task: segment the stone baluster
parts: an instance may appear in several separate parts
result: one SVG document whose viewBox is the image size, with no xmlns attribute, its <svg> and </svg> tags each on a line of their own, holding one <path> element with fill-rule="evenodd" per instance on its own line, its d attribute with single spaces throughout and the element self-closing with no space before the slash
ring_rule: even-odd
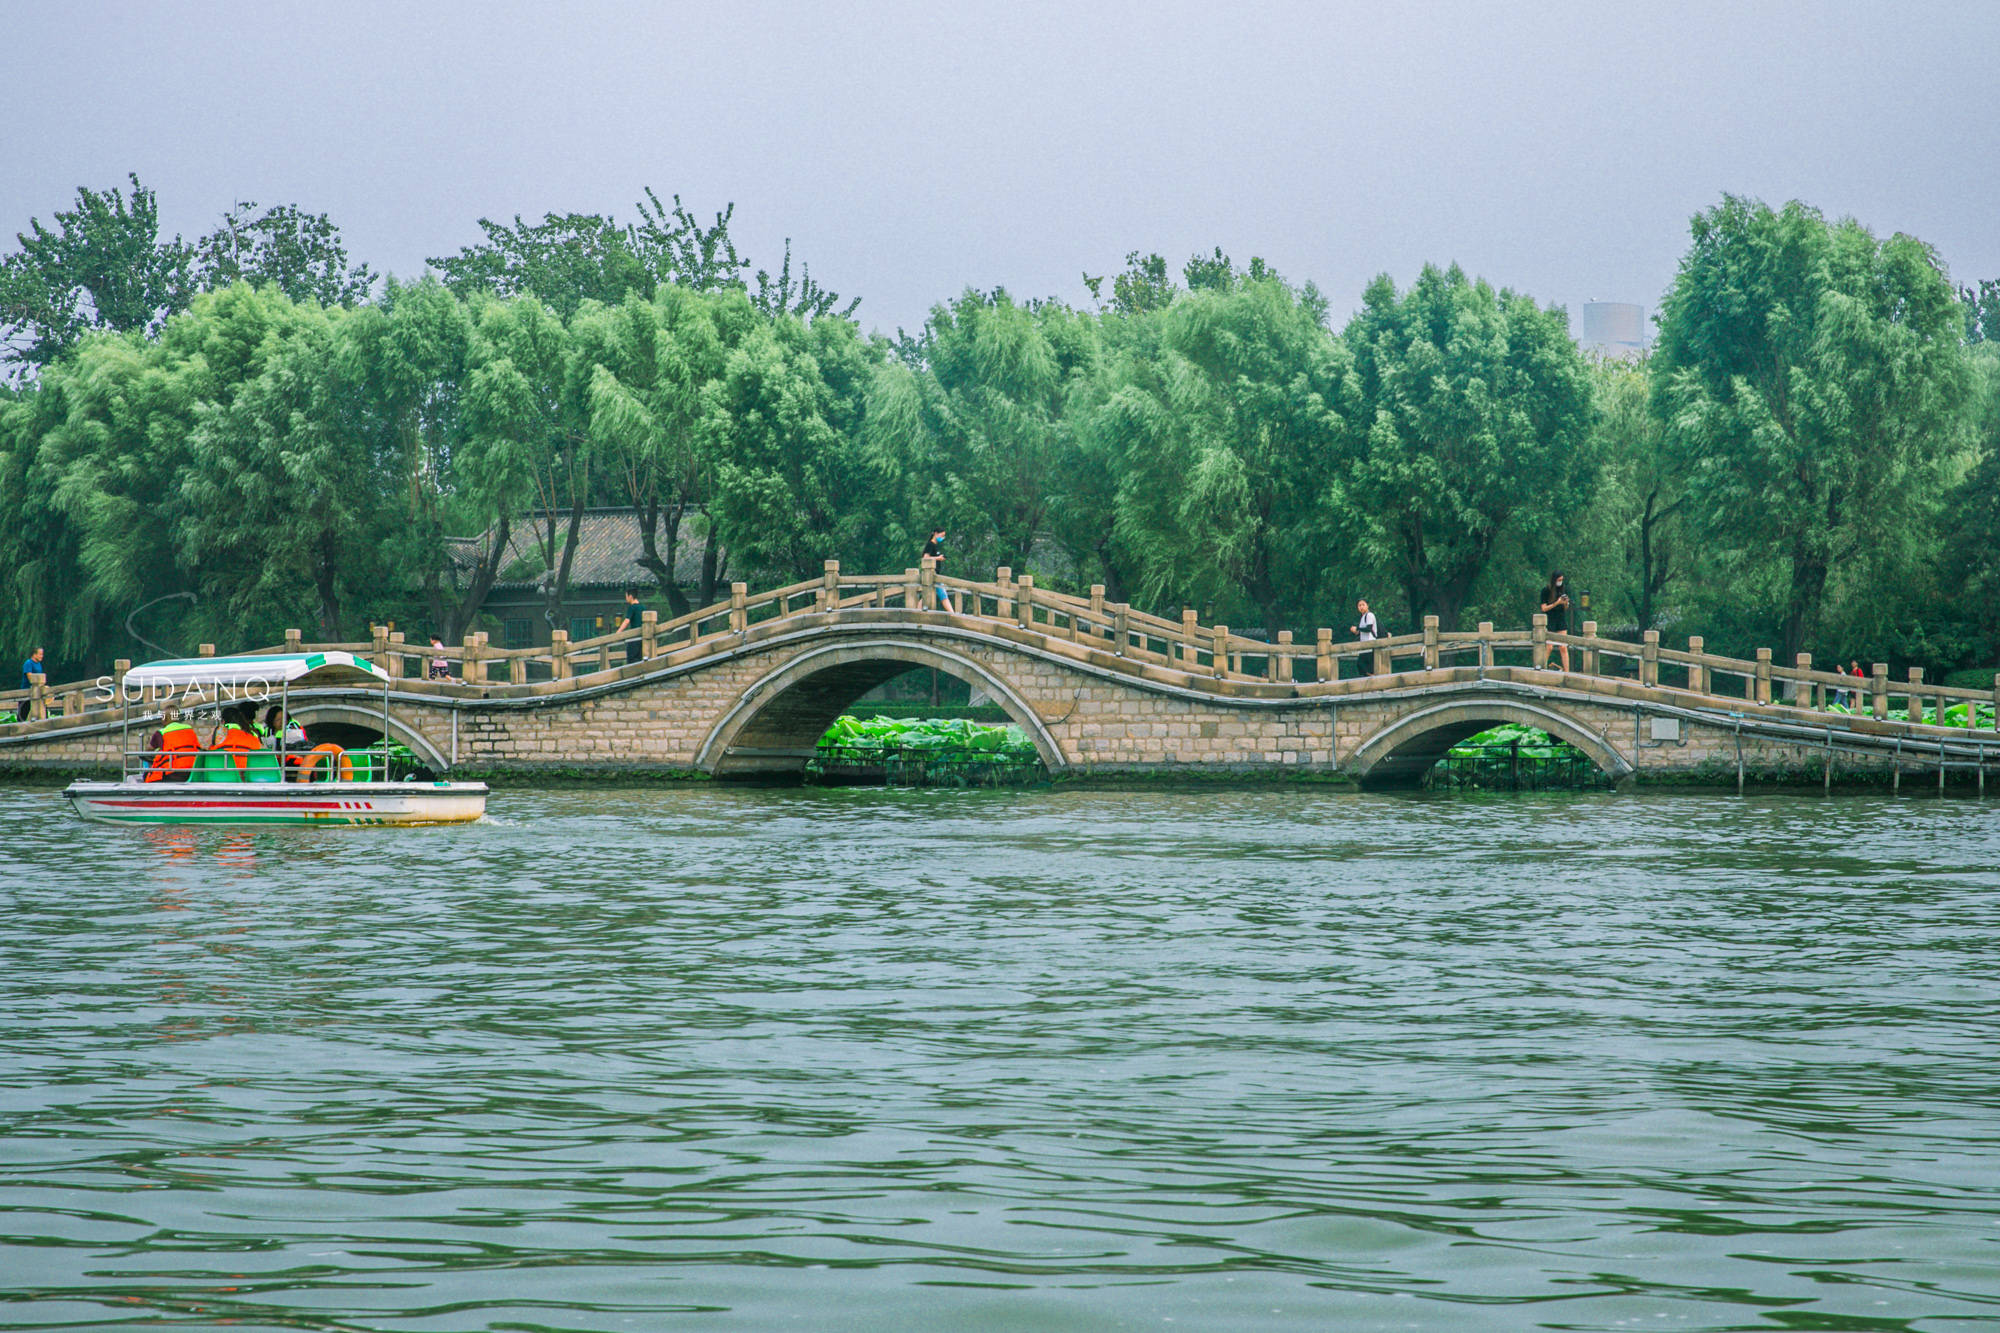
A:
<svg viewBox="0 0 2000 1333">
<path fill-rule="evenodd" d="M 1281 630 L 1278 635 L 1278 650 L 1271 660 L 1276 668 L 1274 678 L 1283 683 L 1290 683 L 1294 678 L 1292 653 L 1294 638 L 1292 630 Z"/>
<path fill-rule="evenodd" d="M 934 610 L 938 605 L 936 590 L 937 566 L 937 557 L 925 556 L 921 558 L 921 566 L 919 571 L 920 605 L 923 610 Z"/>
<path fill-rule="evenodd" d="M 388 636 L 388 663 L 386 669 L 392 679 L 403 679 L 406 672 L 406 663 L 403 650 L 406 642 L 406 637 L 403 631 L 392 631 Z"/>
<path fill-rule="evenodd" d="M 285 652 L 289 654 L 297 654 L 303 651 L 303 642 L 302 631 L 296 628 L 289 628 L 285 631 L 284 638 Z"/>
<path fill-rule="evenodd" d="M 1755 703 L 1768 705 L 1771 701 L 1771 675 L 1772 649 L 1759 647 L 1756 651 L 1755 680 Z"/>
<path fill-rule="evenodd" d="M 1700 694 L 1709 692 L 1709 682 L 1705 665 L 1699 661 L 1694 661 L 1688 665 L 1688 687 L 1691 692 Z M 1690 636 L 1688 643 L 1688 652 L 1697 658 L 1705 652 L 1705 641 L 1703 636 Z"/>
<path fill-rule="evenodd" d="M 914 567 L 905 570 L 903 587 L 904 609 L 913 610 L 922 608 L 922 589 L 920 581 L 920 571 Z"/>
<path fill-rule="evenodd" d="M 113 664 L 112 680 L 113 686 L 112 702 L 114 706 L 122 705 L 124 701 L 124 681 L 132 666 L 131 659 L 116 659 Z M 2000 678 L 1996 678 L 1996 684 L 2000 686 Z"/>
<path fill-rule="evenodd" d="M 370 625 L 371 644 L 370 661 L 387 672 L 388 644 L 388 628 L 384 625 Z"/>
<path fill-rule="evenodd" d="M 1114 653 L 1121 657 L 1127 654 L 1130 632 L 1129 616 L 1130 612 L 1129 604 L 1121 603 L 1114 608 L 1112 629 L 1114 642 Z"/>
<path fill-rule="evenodd" d="M 1490 669 L 1494 664 L 1494 622 L 1479 622 L 1477 627 L 1478 639 L 1478 662 L 1481 669 Z"/>
<path fill-rule="evenodd" d="M 1325 682 L 1337 679 L 1337 668 L 1332 650 L 1333 631 L 1327 627 L 1321 627 L 1316 630 L 1315 655 L 1315 677 L 1317 681 Z"/>
<path fill-rule="evenodd" d="M 1033 575 L 1022 575 L 1017 581 L 1015 607 L 1018 623 L 1022 629 L 1031 629 L 1033 625 L 1033 609 L 1035 582 Z"/>
<path fill-rule="evenodd" d="M 216 646 L 212 643 L 203 643 L 198 646 L 198 655 L 202 657 L 212 657 L 216 656 Z"/>
<path fill-rule="evenodd" d="M 1597 675 L 1599 651 L 1593 646 L 1587 644 L 1578 651 L 1578 665 L 1583 675 Z M 1594 640 L 1597 633 L 1597 621 L 1583 621 L 1581 627 L 1582 636 L 1587 640 Z"/>
<path fill-rule="evenodd" d="M 1426 670 L 1436 670 L 1440 664 L 1440 640 L 1439 617 L 1435 614 L 1428 614 L 1423 617 L 1423 665 Z"/>
<path fill-rule="evenodd" d="M 995 617 L 1002 620 L 1010 620 L 1014 617 L 1012 580 L 1014 575 L 1011 567 L 999 567 L 996 571 L 996 580 L 997 586 Z"/>
<path fill-rule="evenodd" d="M 1391 650 L 1385 647 L 1377 647 L 1372 650 L 1372 664 L 1373 674 L 1377 676 L 1385 676 L 1393 673 L 1394 668 Z"/>
<path fill-rule="evenodd" d="M 551 632 L 550 659 L 552 680 L 566 680 L 572 677 L 572 667 L 570 659 L 570 650 L 571 644 L 569 632 L 563 629 L 556 629 Z"/>
<path fill-rule="evenodd" d="M 1925 718 L 1924 700 L 1920 690 L 1924 680 L 1924 669 L 1920 667 L 1909 667 L 1908 672 L 1909 686 L 1906 713 L 1908 720 L 1915 723 L 1922 723 Z"/>
<path fill-rule="evenodd" d="M 1808 708 L 1823 709 L 1824 700 L 1817 691 L 1814 683 L 1804 677 L 1811 672 L 1813 658 L 1810 653 L 1797 653 L 1795 657 L 1795 670 L 1800 673 L 1800 678 L 1793 683 L 1792 699 L 1795 704 Z"/>
<path fill-rule="evenodd" d="M 1193 672 L 1198 666 L 1198 615 L 1192 608 L 1184 608 L 1181 615 L 1182 637 L 1181 655 L 1183 670 Z"/>
<path fill-rule="evenodd" d="M 1883 663 L 1873 663 L 1871 667 L 1871 677 L 1870 684 L 1872 716 L 1878 720 L 1886 720 L 1888 709 L 1888 666 Z"/>
<path fill-rule="evenodd" d="M 840 564 L 839 560 L 826 560 L 823 564 L 823 578 L 818 600 L 818 610 L 827 611 L 835 609 L 839 600 Z M 653 654 L 649 648 L 646 654 L 649 658 Z"/>
<path fill-rule="evenodd" d="M 730 629 L 734 632 L 740 634 L 747 632 L 747 584 L 740 582 L 732 582 L 729 618 Z"/>
<path fill-rule="evenodd" d="M 27 701 L 27 720 L 36 721 L 47 719 L 49 688 L 46 683 L 46 674 L 37 674 L 30 686 Z"/>
<path fill-rule="evenodd" d="M 468 633 L 462 639 L 462 680 L 468 684 L 482 683 L 484 678 L 483 665 L 479 660 L 478 644 L 479 636 L 475 633 Z"/>
<path fill-rule="evenodd" d="M 1659 631 L 1655 629 L 1647 629 L 1642 636 L 1640 670 L 1641 684 L 1650 687 L 1658 686 L 1658 673 Z"/>
<path fill-rule="evenodd" d="M 1228 627 L 1224 625 L 1217 625 L 1211 631 L 1212 672 L 1215 678 L 1220 679 L 1227 677 L 1230 666 L 1228 641 L 1229 635 Z"/>
<path fill-rule="evenodd" d="M 1090 633 L 1095 636 L 1102 636 L 1106 634 L 1106 617 L 1105 590 L 1103 584 L 1092 584 L 1090 591 Z"/>
<path fill-rule="evenodd" d="M 1546 666 L 1549 656 L 1549 647 L 1547 637 L 1547 613 L 1536 612 L 1531 616 L 1531 664 L 1538 669 Z"/>
<path fill-rule="evenodd" d="M 642 660 L 650 660 L 659 654 L 658 628 L 658 612 L 651 609 L 642 612 L 640 628 Z"/>
</svg>

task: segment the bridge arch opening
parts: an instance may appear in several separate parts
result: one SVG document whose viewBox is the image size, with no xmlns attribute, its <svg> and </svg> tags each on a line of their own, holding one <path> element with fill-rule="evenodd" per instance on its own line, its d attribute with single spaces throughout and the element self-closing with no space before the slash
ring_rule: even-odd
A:
<svg viewBox="0 0 2000 1333">
<path fill-rule="evenodd" d="M 1460 742 L 1498 725 L 1510 723 L 1543 731 L 1585 755 L 1614 783 L 1633 773 L 1633 765 L 1601 736 L 1551 708 L 1519 700 L 1493 699 L 1456 701 L 1423 708 L 1394 721 L 1366 739 L 1354 754 L 1349 770 L 1365 790 L 1413 789 L 1421 786 L 1426 774 Z"/>
<path fill-rule="evenodd" d="M 1009 685 L 977 662 L 945 649 L 889 639 L 824 646 L 801 654 L 757 681 L 711 731 L 697 756 L 697 767 L 723 778 L 788 778 L 802 775 L 818 741 L 832 722 L 864 695 L 913 668 L 930 666 L 984 692 L 1033 742 L 1044 767 L 1054 773 L 1066 766 L 1066 759 L 1041 719 Z"/>
</svg>

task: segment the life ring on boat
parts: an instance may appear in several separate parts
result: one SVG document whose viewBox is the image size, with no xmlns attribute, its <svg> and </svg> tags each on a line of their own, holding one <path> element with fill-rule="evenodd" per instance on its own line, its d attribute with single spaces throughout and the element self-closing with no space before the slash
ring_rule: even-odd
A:
<svg viewBox="0 0 2000 1333">
<path fill-rule="evenodd" d="M 353 781 L 354 764 L 340 745 L 325 742 L 297 758 L 297 781 L 304 782 L 335 780 L 346 782 Z M 328 759 L 327 772 L 323 778 L 319 773 L 317 766 L 322 755 Z"/>
</svg>

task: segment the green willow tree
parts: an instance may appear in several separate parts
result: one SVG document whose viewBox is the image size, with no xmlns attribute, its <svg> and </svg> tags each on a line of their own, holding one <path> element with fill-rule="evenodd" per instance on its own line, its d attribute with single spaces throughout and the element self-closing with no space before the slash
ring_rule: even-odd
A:
<svg viewBox="0 0 2000 1333">
<path fill-rule="evenodd" d="M 1408 292 L 1399 295 L 1385 275 L 1366 288 L 1364 307 L 1343 331 L 1360 385 L 1359 429 L 1338 480 L 1336 503 L 1357 546 L 1400 582 L 1412 618 L 1434 611 L 1446 629 L 1454 629 L 1503 538 L 1511 531 L 1554 529 L 1585 500 L 1596 470 L 1591 448 L 1593 410 L 1589 372 L 1559 309 L 1542 309 L 1530 298 L 1468 278 L 1460 269 L 1426 266 Z"/>
<path fill-rule="evenodd" d="M 1119 455 L 1115 531 L 1138 568 L 1141 597 L 1156 603 L 1247 609 L 1272 635 L 1312 604 L 1330 572 L 1333 526 L 1327 500 L 1358 393 L 1349 353 L 1321 325 L 1319 303 L 1262 270 L 1181 294 L 1164 307 L 1126 317 L 1158 320 L 1158 344 L 1150 355 L 1122 357 L 1113 371 L 1114 386 L 1093 413 L 1092 431 L 1114 443 Z"/>
<path fill-rule="evenodd" d="M 1758 201 L 1729 197 L 1692 220 L 1693 241 L 1664 304 L 1655 359 L 1654 405 L 1683 474 L 1703 539 L 1732 548 L 1779 583 L 1778 627 L 1786 660 L 1804 648 L 1822 613 L 1832 578 L 1859 557 L 1882 559 L 1924 527 L 1922 508 L 1939 485 L 1969 381 L 1961 348 L 1964 314 L 1933 250 L 1908 235 L 1879 240 L 1852 219 L 1829 224 L 1818 211 L 1794 201 L 1777 211 Z"/>
</svg>

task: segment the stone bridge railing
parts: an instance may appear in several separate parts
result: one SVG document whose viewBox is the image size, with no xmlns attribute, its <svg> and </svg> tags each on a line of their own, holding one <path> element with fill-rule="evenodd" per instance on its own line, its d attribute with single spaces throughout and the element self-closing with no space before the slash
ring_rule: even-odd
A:
<svg viewBox="0 0 2000 1333">
<path fill-rule="evenodd" d="M 1990 692 L 1925 683 L 1921 668 L 1911 668 L 1907 681 L 1892 681 L 1881 663 L 1865 678 L 1814 669 L 1809 654 L 1780 666 L 1764 648 L 1751 661 L 1708 654 L 1697 636 L 1683 650 L 1664 647 L 1653 630 L 1639 644 L 1598 636 L 1594 622 L 1583 622 L 1580 633 L 1550 633 L 1539 614 L 1526 630 L 1503 630 L 1482 622 L 1475 631 L 1441 632 L 1436 617 L 1426 617 L 1422 631 L 1367 642 L 1335 641 L 1332 630 L 1320 628 L 1310 643 L 1280 631 L 1275 643 L 1200 624 L 1190 609 L 1176 622 L 1106 600 L 1100 585 L 1085 598 L 1044 589 L 1002 567 L 990 583 L 940 576 L 928 561 L 896 575 L 850 575 L 828 560 L 822 578 L 751 595 L 744 583 L 733 584 L 729 600 L 664 622 L 648 610 L 640 626 L 574 643 L 559 629 L 548 648 L 495 649 L 482 632 L 440 649 L 410 644 L 402 633 L 378 626 L 366 643 L 306 644 L 297 630 L 263 654 L 335 647 L 368 655 L 395 677 L 422 681 L 434 660 L 443 658 L 453 680 L 430 688 L 476 696 L 493 686 L 538 685 L 537 694 L 560 694 L 600 671 L 623 665 L 632 644 L 642 659 L 671 659 L 773 621 L 860 608 L 930 609 L 942 615 L 939 592 L 950 594 L 951 616 L 1009 623 L 1025 631 L 1089 646 L 1130 663 L 1135 676 L 1153 667 L 1212 681 L 1217 694 L 1261 693 L 1366 676 L 1390 688 L 1399 672 L 1452 667 L 1534 666 L 1557 644 L 1571 648 L 1572 675 L 1622 677 L 1646 686 L 1683 690 L 1721 703 L 1740 701 L 1822 710 L 1842 696 L 1853 710 L 1884 720 L 1892 710 L 1906 711 L 1911 721 L 1944 723 L 1946 710 L 1964 704 L 1962 727 L 1980 730 L 1983 704 L 2000 720 L 2000 674 Z M 0 727 L 0 735 L 43 730 L 115 711 L 117 687 L 129 663 L 120 661 L 111 678 L 0 692 L 0 713 L 17 712 L 21 721 Z"/>
</svg>

